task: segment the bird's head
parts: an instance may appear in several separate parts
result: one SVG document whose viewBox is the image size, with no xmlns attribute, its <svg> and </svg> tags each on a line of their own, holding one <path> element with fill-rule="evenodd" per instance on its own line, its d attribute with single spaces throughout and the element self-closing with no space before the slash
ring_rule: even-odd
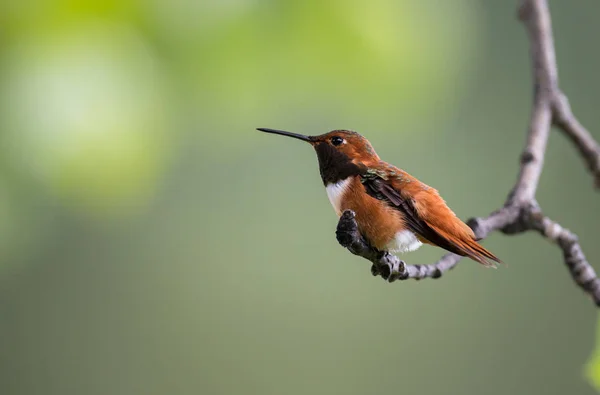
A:
<svg viewBox="0 0 600 395">
<path fill-rule="evenodd" d="M 342 162 L 350 162 L 357 165 L 362 165 L 369 166 L 380 161 L 379 157 L 368 140 L 356 132 L 348 130 L 336 130 L 320 135 L 310 136 L 273 129 L 262 128 L 258 128 L 259 131 L 287 136 L 301 140 L 310 143 L 316 150 L 320 162 L 327 162 L 331 161 Z"/>
</svg>

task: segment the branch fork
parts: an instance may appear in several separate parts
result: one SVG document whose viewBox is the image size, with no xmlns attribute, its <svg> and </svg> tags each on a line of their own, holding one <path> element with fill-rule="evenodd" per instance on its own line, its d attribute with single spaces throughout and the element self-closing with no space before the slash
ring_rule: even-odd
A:
<svg viewBox="0 0 600 395">
<path fill-rule="evenodd" d="M 600 280 L 586 258 L 575 234 L 544 215 L 535 197 L 544 162 L 544 157 L 551 127 L 554 126 L 571 140 L 593 175 L 596 187 L 600 189 L 600 145 L 574 116 L 566 96 L 559 88 L 551 21 L 547 0 L 521 0 L 517 16 L 525 25 L 529 36 L 534 88 L 534 104 L 530 119 L 527 140 L 520 159 L 520 171 L 516 182 L 503 207 L 484 218 L 473 218 L 467 222 L 477 237 L 483 239 L 496 229 L 510 236 L 528 231 L 535 231 L 562 250 L 565 263 L 574 282 L 591 297 L 596 306 L 600 307 Z M 371 273 L 375 276 L 380 276 L 389 282 L 410 279 L 438 278 L 456 266 L 462 257 L 452 253 L 446 254 L 435 263 L 426 265 L 410 265 L 386 251 L 379 251 L 370 246 L 359 233 L 354 213 L 347 209 L 340 217 L 336 232 L 337 241 L 352 253 L 372 262 Z"/>
</svg>

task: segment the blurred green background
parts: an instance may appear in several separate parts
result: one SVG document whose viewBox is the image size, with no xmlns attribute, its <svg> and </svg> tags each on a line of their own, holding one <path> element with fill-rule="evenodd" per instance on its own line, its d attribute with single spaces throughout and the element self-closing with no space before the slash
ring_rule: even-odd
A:
<svg viewBox="0 0 600 395">
<path fill-rule="evenodd" d="M 515 1 L 473 0 L 437 1 L 410 0 L 334 1 L 238 0 L 2 1 L 0 7 L 0 394 L 15 394 L 418 394 L 593 394 L 584 367 L 594 348 L 596 309 L 568 276 L 559 250 L 533 233 L 511 238 L 495 233 L 484 243 L 509 265 L 490 271 L 466 260 L 440 281 L 386 283 L 369 275 L 369 263 L 343 250 L 334 239 L 336 218 L 323 190 L 314 153 L 301 142 L 255 132 L 256 127 L 273 127 L 312 135 L 344 127 L 366 134 L 382 157 L 436 187 L 461 218 L 485 215 L 502 204 L 515 179 L 531 106 L 532 89 L 527 35 L 515 17 Z M 579 0 L 574 3 L 551 1 L 561 82 L 580 120 L 599 138 L 600 53 L 596 49 L 600 2 Z M 547 214 L 577 232 L 590 262 L 599 262 L 600 201 L 580 158 L 563 135 L 552 134 L 538 198 Z M 403 257 L 410 263 L 431 263 L 443 252 L 427 247 Z"/>
</svg>

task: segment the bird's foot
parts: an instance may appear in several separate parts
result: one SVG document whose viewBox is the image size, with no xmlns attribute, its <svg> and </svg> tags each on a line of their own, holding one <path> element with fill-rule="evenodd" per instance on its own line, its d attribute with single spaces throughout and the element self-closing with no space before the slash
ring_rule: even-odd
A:
<svg viewBox="0 0 600 395">
<path fill-rule="evenodd" d="M 371 246 L 362 236 L 359 231 L 354 211 L 350 210 L 345 210 L 340 217 L 336 230 L 336 237 L 340 245 L 346 248 L 352 253 L 374 262 L 371 268 L 371 272 L 373 276 L 380 276 L 389 282 L 393 282 L 399 279 L 406 278 L 406 267 L 404 262 L 394 255 L 386 251 L 380 251 Z"/>
<path fill-rule="evenodd" d="M 336 237 L 340 245 L 346 248 L 350 247 L 355 241 L 361 237 L 358 230 L 358 225 L 356 221 L 354 211 L 350 210 L 345 210 L 341 216 L 337 226 L 336 233 Z"/>
</svg>

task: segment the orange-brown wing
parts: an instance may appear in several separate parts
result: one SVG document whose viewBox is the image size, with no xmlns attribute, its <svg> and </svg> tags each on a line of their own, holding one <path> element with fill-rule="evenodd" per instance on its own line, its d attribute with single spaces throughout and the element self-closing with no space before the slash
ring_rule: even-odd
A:
<svg viewBox="0 0 600 395">
<path fill-rule="evenodd" d="M 381 174 L 367 173 L 362 180 L 368 193 L 373 196 L 388 203 L 402 212 L 406 223 L 411 230 L 431 243 L 461 256 L 467 256 L 474 260 L 487 266 L 494 265 L 489 260 L 500 262 L 498 258 L 479 244 L 476 240 L 472 230 L 454 214 L 439 195 L 435 189 L 429 187 L 403 172 L 399 177 L 394 174 L 401 171 L 396 169 L 390 178 L 389 174 Z"/>
</svg>

